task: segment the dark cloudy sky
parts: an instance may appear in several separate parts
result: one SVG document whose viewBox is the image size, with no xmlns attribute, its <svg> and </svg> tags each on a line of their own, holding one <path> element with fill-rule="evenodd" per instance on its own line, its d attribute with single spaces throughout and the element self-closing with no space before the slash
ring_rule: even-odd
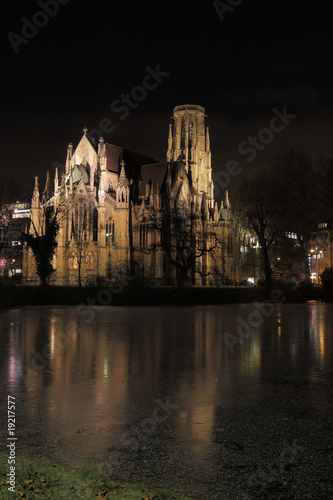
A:
<svg viewBox="0 0 333 500">
<path fill-rule="evenodd" d="M 8 177 L 14 176 L 32 184 L 34 175 L 39 175 L 43 181 L 53 162 L 64 163 L 68 142 L 78 143 L 85 125 L 89 129 L 99 128 L 102 119 L 111 120 L 115 130 L 103 136 L 108 142 L 164 160 L 167 146 L 168 127 L 174 106 L 189 103 L 204 106 L 207 114 L 206 124 L 210 126 L 213 167 L 216 173 L 223 171 L 228 160 L 236 160 L 242 165 L 243 173 L 256 166 L 267 166 L 279 150 L 294 147 L 315 154 L 333 155 L 332 127 L 333 123 L 331 54 L 333 49 L 330 2 L 294 2 L 281 0 L 229 1 L 234 7 L 220 16 L 213 2 L 150 1 L 132 2 L 62 0 L 57 13 L 51 18 L 35 15 L 42 10 L 41 1 L 21 1 L 3 5 L 2 108 L 1 132 L 2 150 L 2 173 Z M 249 162 L 249 155 L 239 154 L 239 145 L 270 125 L 274 108 L 281 111 L 286 107 L 288 113 L 297 115 L 283 131 L 274 134 L 273 139 Z M 135 87 L 141 85 L 147 73 L 147 67 L 154 69 L 159 65 L 161 73 L 168 73 L 128 114 L 111 111 L 111 105 L 123 94 L 131 94 Z M 24 24 L 34 19 L 45 25 L 23 42 L 16 36 L 23 36 Z"/>
</svg>

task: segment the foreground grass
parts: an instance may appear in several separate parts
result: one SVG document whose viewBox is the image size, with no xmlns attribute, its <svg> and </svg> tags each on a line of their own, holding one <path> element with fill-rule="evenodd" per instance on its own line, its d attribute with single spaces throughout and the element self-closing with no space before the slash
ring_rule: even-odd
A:
<svg viewBox="0 0 333 500">
<path fill-rule="evenodd" d="M 8 456 L 4 453 L 0 453 L 0 499 L 7 499 L 20 498 L 25 499 L 53 499 L 57 500 L 102 498 L 116 500 L 185 500 L 194 497 L 186 496 L 173 492 L 161 485 L 155 486 L 122 482 L 109 479 L 98 472 L 96 468 L 88 470 L 75 470 L 53 465 L 46 459 L 34 460 L 22 457 L 16 457 L 15 472 L 15 493 L 8 491 L 7 474 L 9 473 Z"/>
</svg>

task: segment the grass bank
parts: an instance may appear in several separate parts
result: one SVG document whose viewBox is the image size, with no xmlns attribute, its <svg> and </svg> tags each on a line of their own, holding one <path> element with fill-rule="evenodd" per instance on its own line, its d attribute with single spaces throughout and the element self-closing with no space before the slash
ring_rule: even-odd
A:
<svg viewBox="0 0 333 500">
<path fill-rule="evenodd" d="M 15 498 L 28 499 L 52 499 L 56 500 L 81 499 L 89 499 L 100 498 L 116 500 L 187 500 L 193 497 L 180 494 L 172 491 L 162 485 L 157 486 L 140 483 L 135 484 L 111 480 L 100 473 L 96 469 L 84 470 L 76 470 L 53 465 L 47 460 L 33 460 L 20 456 L 16 457 L 15 470 L 15 493 L 7 489 L 11 486 L 7 482 L 7 474 L 9 473 L 8 456 L 1 452 L 0 457 L 0 498 L 11 500 Z"/>
<path fill-rule="evenodd" d="M 139 287 L 130 282 L 127 286 L 118 288 L 96 287 L 68 287 L 52 286 L 44 287 L 13 285 L 0 285 L 0 308 L 8 308 L 29 305 L 77 305 L 82 304 L 128 306 L 161 305 L 206 305 L 240 303 L 250 303 L 256 301 L 269 300 L 270 296 L 262 287 L 200 287 L 184 288 L 181 292 L 174 287 Z M 332 301 L 332 294 L 325 293 L 321 288 L 311 287 L 300 287 L 296 289 L 282 283 L 274 285 L 280 291 L 283 302 L 304 302 L 310 300 L 321 300 L 327 302 Z"/>
</svg>

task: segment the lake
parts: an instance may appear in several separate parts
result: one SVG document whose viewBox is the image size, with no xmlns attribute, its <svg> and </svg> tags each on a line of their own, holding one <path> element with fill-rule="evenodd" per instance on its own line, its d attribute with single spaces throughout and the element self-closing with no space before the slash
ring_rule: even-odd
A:
<svg viewBox="0 0 333 500">
<path fill-rule="evenodd" d="M 306 303 L 302 304 L 261 304 L 179 307 L 121 307 L 65 306 L 23 307 L 0 312 L 1 436 L 4 443 L 7 436 L 7 394 L 16 398 L 17 452 L 35 457 L 45 456 L 58 463 L 78 467 L 87 466 L 92 456 L 99 467 L 114 477 L 131 480 L 142 479 L 171 485 L 175 490 L 190 493 L 198 498 L 244 500 L 258 498 L 333 499 L 333 487 L 331 469 L 333 449 L 333 399 L 332 395 L 333 355 L 333 304 Z"/>
</svg>

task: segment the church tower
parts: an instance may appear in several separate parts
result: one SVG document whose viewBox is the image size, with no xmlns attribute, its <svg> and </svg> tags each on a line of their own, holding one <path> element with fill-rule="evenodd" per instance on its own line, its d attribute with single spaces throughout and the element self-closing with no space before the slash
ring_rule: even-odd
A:
<svg viewBox="0 0 333 500">
<path fill-rule="evenodd" d="M 204 195 L 209 207 L 214 207 L 214 190 L 212 178 L 209 129 L 205 125 L 205 109 L 198 105 L 182 105 L 174 108 L 173 113 L 173 124 L 169 124 L 169 131 L 167 157 L 168 162 L 180 160 L 184 161 L 187 171 L 191 178 L 193 187 L 198 191 L 198 193 Z"/>
</svg>

